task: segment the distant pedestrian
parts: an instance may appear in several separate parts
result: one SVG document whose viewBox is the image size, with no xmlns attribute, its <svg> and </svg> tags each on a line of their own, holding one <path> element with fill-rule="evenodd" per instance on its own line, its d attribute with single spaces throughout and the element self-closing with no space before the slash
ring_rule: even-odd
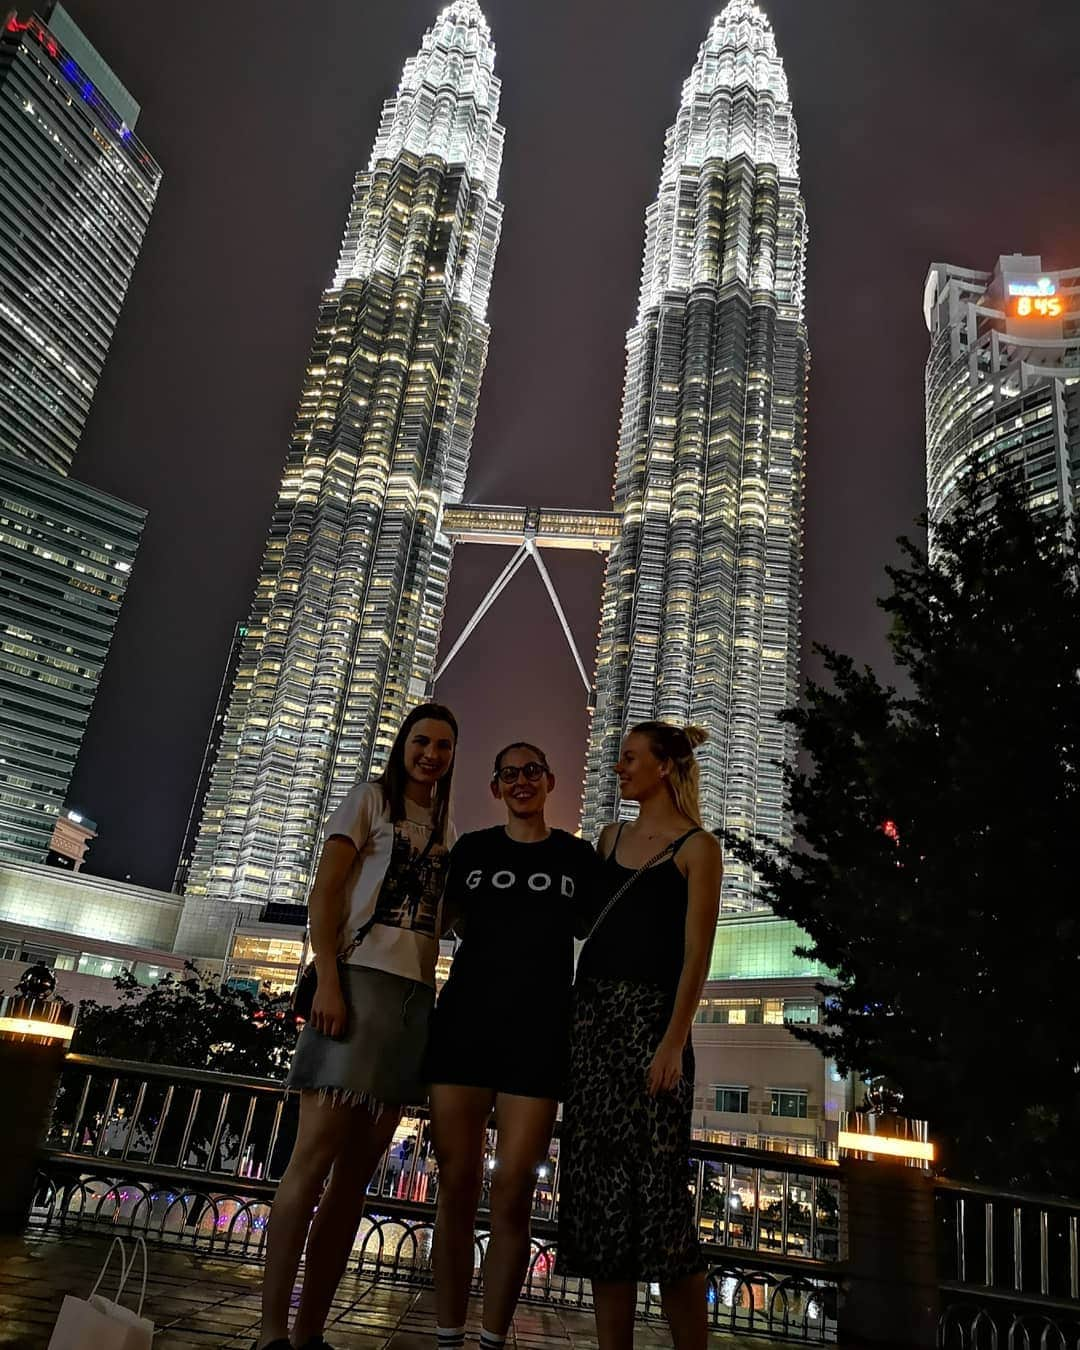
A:
<svg viewBox="0 0 1080 1350">
<path fill-rule="evenodd" d="M 490 1171 L 490 1238 L 484 1262 L 481 1350 L 500 1350 L 508 1333 L 529 1262 L 531 1203 L 539 1166 L 546 1160 L 558 1103 L 565 1081 L 575 929 L 585 928 L 583 904 L 593 892 L 597 858 L 590 845 L 546 823 L 545 804 L 556 783 L 544 752 L 530 743 L 514 743 L 496 755 L 490 789 L 506 810 L 506 824 L 462 836 L 453 850 L 448 876 L 445 911 L 463 937 L 433 1016 L 429 1061 L 433 1142 L 438 1161 L 438 1204 L 433 1245 L 438 1350 L 461 1350 L 474 1265 L 474 1225 L 485 1172 L 487 1131 L 494 1110 L 498 1147 Z"/>
<path fill-rule="evenodd" d="M 600 911 L 580 957 L 575 988 L 569 1083 L 563 1118 L 557 1271 L 562 1275 L 591 1279 L 599 1350 L 632 1350 L 638 1282 L 658 1282 L 676 1350 L 705 1350 L 707 1330 L 703 1261 L 687 1182 L 695 1069 L 690 1036 L 711 954 L 719 905 L 722 863 L 719 841 L 702 829 L 694 748 L 706 738 L 700 729 L 649 721 L 634 727 L 624 742 L 617 767 L 622 798 L 640 805 L 636 821 L 606 826 L 599 841 L 607 902 Z"/>
<path fill-rule="evenodd" d="M 367 1186 L 399 1123 L 403 1105 L 424 1100 L 422 1072 L 434 986 L 444 875 L 452 838 L 448 805 L 458 729 L 451 712 L 438 704 L 413 708 L 396 736 L 382 777 L 353 787 L 327 822 L 324 847 L 309 901 L 311 938 L 318 978 L 310 1019 L 297 1044 L 288 1085 L 301 1092 L 299 1127 L 289 1166 L 278 1188 L 269 1223 L 259 1348 L 322 1347 L 322 1330 L 360 1223 Z M 288 1318 L 293 1286 L 306 1239 L 307 1252 L 302 1293 L 290 1343 Z"/>
</svg>

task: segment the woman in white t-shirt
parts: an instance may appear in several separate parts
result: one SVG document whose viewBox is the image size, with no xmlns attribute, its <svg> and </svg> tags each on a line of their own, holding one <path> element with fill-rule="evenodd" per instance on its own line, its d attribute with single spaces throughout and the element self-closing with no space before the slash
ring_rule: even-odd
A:
<svg viewBox="0 0 1080 1350">
<path fill-rule="evenodd" d="M 279 1186 L 269 1223 L 262 1309 L 261 1350 L 323 1346 L 322 1329 L 359 1225 L 367 1186 L 406 1106 L 426 1099 L 423 1070 L 441 924 L 440 908 L 448 851 L 453 842 L 448 808 L 458 726 L 451 712 L 440 704 L 424 704 L 410 711 L 395 740 L 382 777 L 355 786 L 326 821 L 324 847 L 309 900 L 310 933 L 318 979 L 310 1020 L 300 1036 L 289 1075 L 289 1087 L 301 1092 L 299 1127 L 290 1162 Z M 288 1323 L 289 1301 L 306 1238 L 307 1254 L 301 1298 L 290 1342 Z"/>
</svg>

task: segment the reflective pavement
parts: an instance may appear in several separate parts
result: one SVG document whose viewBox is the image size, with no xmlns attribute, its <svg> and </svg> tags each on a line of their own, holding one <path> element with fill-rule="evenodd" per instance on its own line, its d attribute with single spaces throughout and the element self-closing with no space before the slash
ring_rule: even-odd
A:
<svg viewBox="0 0 1080 1350">
<path fill-rule="evenodd" d="M 144 1314 L 155 1322 L 154 1350 L 250 1350 L 257 1325 L 260 1267 L 150 1247 L 150 1270 Z M 64 1294 L 88 1295 L 107 1252 L 107 1244 L 102 1238 L 82 1236 L 66 1238 L 0 1238 L 0 1345 L 7 1350 L 45 1350 Z M 349 1275 L 342 1282 L 326 1333 L 335 1350 L 434 1350 L 434 1311 L 431 1290 L 394 1289 Z M 596 1350 L 595 1330 L 591 1313 L 546 1307 L 521 1306 L 508 1344 L 527 1350 Z M 659 1350 L 672 1344 L 662 1324 L 639 1324 L 635 1344 L 645 1350 Z M 717 1334 L 712 1337 L 715 1350 L 761 1350 L 772 1343 Z M 480 1302 L 473 1300 L 468 1324 L 470 1339 L 479 1337 Z M 108 1295 L 115 1281 L 101 1290 Z"/>
</svg>

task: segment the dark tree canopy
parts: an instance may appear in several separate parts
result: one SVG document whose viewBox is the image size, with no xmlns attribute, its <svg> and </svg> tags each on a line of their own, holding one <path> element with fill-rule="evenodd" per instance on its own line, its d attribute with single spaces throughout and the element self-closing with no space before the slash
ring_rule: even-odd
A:
<svg viewBox="0 0 1080 1350">
<path fill-rule="evenodd" d="M 783 714 L 797 728 L 809 769 L 788 776 L 800 844 L 778 856 L 729 840 L 762 871 L 774 911 L 797 922 L 811 938 L 809 950 L 839 976 L 822 1027 L 797 1032 L 851 1068 L 900 1089 L 905 1114 L 930 1120 L 946 1169 L 963 1177 L 1080 1193 L 1080 1048 L 1075 1007 L 1080 980 L 1080 889 L 1076 856 L 1080 814 L 1080 550 L 1055 517 L 1031 517 L 1011 488 L 999 486 L 995 501 L 970 496 L 956 518 L 934 531 L 933 556 L 905 540 L 903 566 L 888 570 L 893 592 L 880 603 L 892 619 L 891 644 L 907 688 L 901 693 L 837 652 L 821 648 L 830 683 L 808 685 L 801 707 Z"/>
<path fill-rule="evenodd" d="M 116 1007 L 86 1001 L 81 1004 L 72 1049 L 83 1054 L 256 1076 L 284 1077 L 296 1036 L 296 1021 L 286 999 L 221 988 L 188 962 L 182 978 L 167 976 L 151 988 L 142 987 L 128 971 L 114 981 L 122 997 Z"/>
</svg>

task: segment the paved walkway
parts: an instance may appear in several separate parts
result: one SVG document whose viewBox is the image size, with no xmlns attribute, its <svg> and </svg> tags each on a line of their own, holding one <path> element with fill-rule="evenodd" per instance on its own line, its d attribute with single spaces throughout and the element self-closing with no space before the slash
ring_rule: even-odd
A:
<svg viewBox="0 0 1080 1350">
<path fill-rule="evenodd" d="M 144 1312 L 156 1323 L 154 1350 L 251 1350 L 258 1317 L 259 1267 L 150 1247 L 150 1278 Z M 107 1250 L 105 1242 L 96 1236 L 0 1239 L 0 1346 L 8 1350 L 45 1350 L 64 1294 L 88 1295 Z M 431 1293 L 375 1287 L 368 1281 L 347 1275 L 335 1301 L 327 1334 L 335 1350 L 434 1350 L 434 1313 Z M 533 1306 L 523 1306 L 516 1317 L 510 1344 L 523 1350 L 597 1350 L 592 1314 Z M 661 1350 L 671 1343 L 662 1325 L 639 1326 L 635 1343 L 644 1350 Z M 776 1343 L 714 1335 L 715 1350 L 761 1350 Z M 479 1308 L 474 1303 L 468 1325 L 471 1336 L 479 1336 Z"/>
</svg>

